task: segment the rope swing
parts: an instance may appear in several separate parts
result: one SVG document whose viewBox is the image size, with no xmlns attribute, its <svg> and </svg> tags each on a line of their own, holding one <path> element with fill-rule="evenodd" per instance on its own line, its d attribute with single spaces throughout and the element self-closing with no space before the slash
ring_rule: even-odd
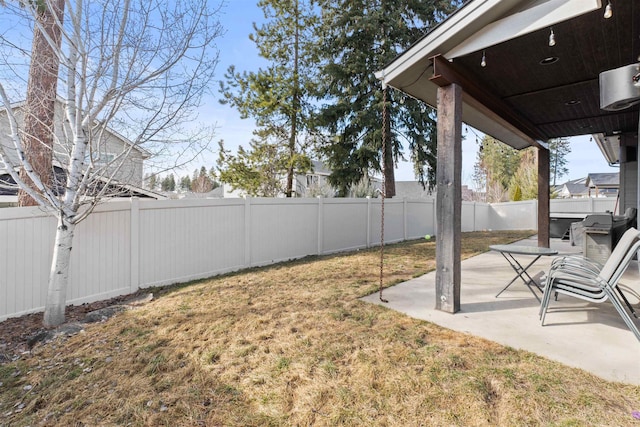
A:
<svg viewBox="0 0 640 427">
<path fill-rule="evenodd" d="M 381 241 L 380 248 L 380 264 L 379 287 L 379 300 L 385 303 L 389 301 L 383 298 L 383 287 L 384 265 L 384 230 L 386 187 L 386 147 L 387 119 L 388 121 L 387 112 L 387 86 L 383 82 L 383 99 L 382 122 L 382 176 L 381 205 L 381 217 L 380 240 Z"/>
</svg>

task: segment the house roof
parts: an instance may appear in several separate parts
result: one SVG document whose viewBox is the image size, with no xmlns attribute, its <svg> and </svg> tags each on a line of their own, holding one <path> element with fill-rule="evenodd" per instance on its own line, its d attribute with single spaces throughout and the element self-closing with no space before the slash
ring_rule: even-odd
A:
<svg viewBox="0 0 640 427">
<path fill-rule="evenodd" d="M 589 173 L 586 182 L 586 187 L 611 188 L 619 188 L 619 173 Z"/>
<path fill-rule="evenodd" d="M 312 160 L 313 169 L 313 173 L 317 175 L 323 175 L 328 176 L 331 174 L 331 170 L 322 162 L 317 160 Z"/>
<path fill-rule="evenodd" d="M 560 186 L 566 188 L 567 192 L 572 195 L 584 194 L 588 194 L 588 187 L 586 186 L 586 182 L 587 178 L 580 178 L 578 179 L 568 181 Z"/>
<path fill-rule="evenodd" d="M 417 181 L 395 181 L 395 185 L 396 191 L 395 197 L 400 198 L 404 197 L 409 198 L 417 198 L 434 197 L 434 194 L 427 189 L 423 187 L 421 183 Z"/>
<path fill-rule="evenodd" d="M 536 145 L 551 138 L 600 133 L 608 135 L 637 132 L 638 105 L 616 111 L 605 111 L 600 108 L 600 73 L 638 62 L 640 46 L 637 30 L 640 26 L 640 2 L 632 0 L 616 0 L 613 4 L 613 17 L 605 20 L 602 0 L 471 0 L 387 66 L 376 74 L 383 82 L 435 107 L 437 90 L 442 81 L 457 83 L 463 88 L 463 121 L 472 126 L 518 149 Z M 549 46 L 551 29 L 557 44 Z M 480 66 L 484 54 L 486 66 Z"/>
<path fill-rule="evenodd" d="M 130 184 L 114 181 L 110 181 L 106 178 L 98 177 L 102 184 L 108 184 L 112 189 L 107 197 L 131 197 L 152 198 L 158 200 L 162 200 L 168 198 L 163 194 Z M 18 190 L 14 181 L 9 174 L 0 172 L 0 196 L 17 196 Z M 59 196 L 64 193 L 64 184 L 66 177 L 65 171 L 58 167 L 54 168 L 57 180 L 54 180 L 54 193 Z"/>
</svg>

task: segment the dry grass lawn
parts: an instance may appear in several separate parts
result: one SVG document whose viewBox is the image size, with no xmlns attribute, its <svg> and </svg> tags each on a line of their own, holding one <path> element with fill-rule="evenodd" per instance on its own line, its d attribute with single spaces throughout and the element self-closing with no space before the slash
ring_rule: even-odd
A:
<svg viewBox="0 0 640 427">
<path fill-rule="evenodd" d="M 326 257 L 315 257 L 154 291 L 156 299 L 145 305 L 120 314 L 104 323 L 88 326 L 85 332 L 65 340 L 34 348 L 31 355 L 12 364 L 0 365 L 0 425 L 26 425 L 281 426 L 285 425 L 308 426 L 522 426 L 640 425 L 630 414 L 640 408 L 640 387 L 610 382 L 523 351 L 516 350 L 410 318 L 385 308 L 364 303 L 357 298 L 377 290 L 379 252 L 371 250 Z M 388 247 L 385 260 L 387 285 L 432 271 L 435 264 L 435 243 L 419 241 Z M 488 250 L 489 244 L 510 242 L 529 235 L 522 232 L 479 233 L 466 233 L 463 238 L 464 258 Z"/>
</svg>

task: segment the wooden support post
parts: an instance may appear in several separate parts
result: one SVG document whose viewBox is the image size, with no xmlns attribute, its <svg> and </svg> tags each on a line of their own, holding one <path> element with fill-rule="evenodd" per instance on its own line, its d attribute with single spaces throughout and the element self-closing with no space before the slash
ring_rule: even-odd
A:
<svg viewBox="0 0 640 427">
<path fill-rule="evenodd" d="M 538 147 L 538 220 L 538 246 L 548 248 L 550 244 L 549 240 L 550 236 L 550 185 L 550 154 L 548 149 L 543 147 Z"/>
<path fill-rule="evenodd" d="M 462 153 L 461 144 L 462 122 L 462 90 L 460 86 L 454 83 L 438 88 L 437 113 L 437 196 L 436 275 L 436 309 L 450 313 L 454 313 L 460 310 L 461 263 L 461 171 Z"/>
</svg>

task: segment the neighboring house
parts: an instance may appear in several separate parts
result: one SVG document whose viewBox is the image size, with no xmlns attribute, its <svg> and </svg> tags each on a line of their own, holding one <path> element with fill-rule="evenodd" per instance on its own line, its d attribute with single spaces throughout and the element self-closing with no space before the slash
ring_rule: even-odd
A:
<svg viewBox="0 0 640 427">
<path fill-rule="evenodd" d="M 221 183 L 221 185 L 223 193 L 223 198 L 241 198 L 246 196 L 246 192 L 240 189 L 234 189 L 230 184 L 226 183 Z"/>
<path fill-rule="evenodd" d="M 140 147 L 135 146 L 132 142 L 112 129 L 107 128 L 105 134 L 101 139 L 101 143 L 90 148 L 91 157 L 97 170 L 104 168 L 103 176 L 109 177 L 120 185 L 129 187 L 129 191 L 135 187 L 142 192 L 143 172 L 143 161 L 150 157 L 150 153 Z M 67 126 L 63 110 L 63 100 L 58 100 L 55 105 L 55 122 L 54 127 L 55 137 L 53 159 L 54 170 L 57 181 L 64 182 L 65 168 L 68 163 L 70 144 L 65 135 L 70 134 L 61 126 L 62 122 Z M 7 147 L 8 156 L 16 155 L 10 136 L 8 116 L 5 109 L 0 109 L 0 145 Z M 25 102 L 12 106 L 20 128 L 23 120 Z M 0 180 L 5 182 L 12 183 L 5 166 L 0 163 Z M 108 164 L 123 155 L 122 165 L 117 170 Z M 120 164 L 118 160 L 114 163 Z"/>
<path fill-rule="evenodd" d="M 407 198 L 411 199 L 422 198 L 431 198 L 435 199 L 436 195 L 435 187 L 430 191 L 426 188 L 418 181 L 395 181 L 396 191 L 395 198 Z M 477 201 L 481 196 L 480 194 L 475 192 L 466 185 L 461 185 L 461 195 L 463 201 Z"/>
<path fill-rule="evenodd" d="M 331 171 L 322 161 L 312 160 L 313 170 L 303 174 L 296 174 L 294 181 L 295 183 L 295 192 L 297 197 L 303 197 L 330 196 L 335 194 L 335 189 L 333 189 L 329 183 L 328 178 L 331 173 Z"/>
<path fill-rule="evenodd" d="M 408 198 L 412 199 L 421 198 L 435 198 L 435 188 L 433 191 L 429 191 L 428 188 L 423 187 L 419 181 L 396 181 L 395 184 L 396 193 L 395 198 Z"/>
<path fill-rule="evenodd" d="M 617 197 L 619 190 L 619 173 L 589 173 L 586 182 L 590 197 Z"/>
<path fill-rule="evenodd" d="M 619 190 L 619 173 L 591 173 L 585 178 L 580 178 L 575 180 L 571 180 L 555 187 L 559 198 L 577 198 L 600 197 L 617 197 Z"/>
<path fill-rule="evenodd" d="M 587 178 L 579 178 L 579 179 L 567 181 L 566 183 L 559 185 L 555 187 L 559 198 L 585 198 L 589 197 L 589 190 L 586 184 Z"/>
</svg>

